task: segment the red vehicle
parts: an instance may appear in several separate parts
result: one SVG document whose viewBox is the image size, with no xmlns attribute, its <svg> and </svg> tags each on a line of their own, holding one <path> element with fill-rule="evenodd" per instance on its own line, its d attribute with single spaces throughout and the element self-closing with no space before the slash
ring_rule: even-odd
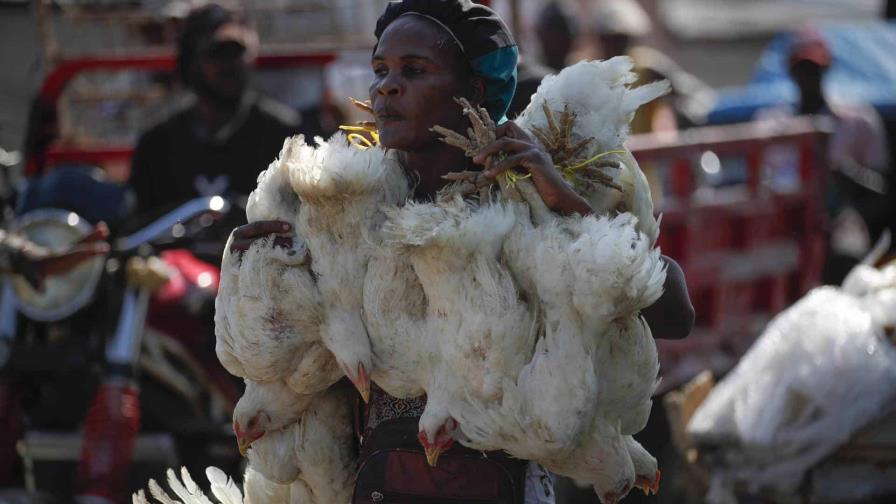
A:
<svg viewBox="0 0 896 504">
<path fill-rule="evenodd" d="M 195 240 L 230 204 L 217 196 L 190 202 L 131 236 L 119 236 L 113 243 L 113 253 L 99 266 L 100 276 L 83 287 L 82 302 L 46 315 L 19 297 L 18 322 L 9 362 L 0 381 L 1 423 L 9 425 L 0 447 L 0 473 L 12 474 L 20 454 L 26 485 L 32 491 L 44 490 L 63 498 L 79 492 L 116 501 L 128 492 L 128 478 L 137 486 L 162 468 L 195 460 L 236 467 L 240 459 L 230 433 L 230 413 L 240 393 L 236 382 L 223 369 L 214 356 L 211 318 L 218 276 L 217 265 L 198 260 L 190 250 L 201 248 Z M 116 230 L 115 214 L 106 203 L 124 199 L 119 182 L 126 180 L 135 131 L 105 139 L 102 135 L 72 134 L 71 109 L 95 99 L 99 109 L 113 106 L 109 123 L 134 114 L 126 108 L 147 106 L 130 95 L 121 103 L 77 91 L 85 82 L 114 79 L 116 75 L 153 86 L 174 67 L 173 55 L 145 55 L 124 57 L 78 58 L 61 62 L 46 78 L 35 104 L 25 175 L 35 182 L 18 203 L 32 209 L 20 218 L 21 226 L 47 236 L 46 227 L 96 220 L 98 214 Z M 256 61 L 260 72 L 313 69 L 317 72 L 334 56 L 320 53 L 265 54 Z M 144 291 L 127 279 L 132 257 L 148 255 L 162 259 L 166 276 L 164 283 Z M 163 99 L 150 95 L 148 104 L 161 103 Z M 52 218 L 46 202 L 58 208 Z M 52 467 L 54 459 L 68 469 Z M 73 432 L 83 421 L 84 433 Z M 22 430 L 23 418 L 28 418 L 28 429 Z"/>
</svg>

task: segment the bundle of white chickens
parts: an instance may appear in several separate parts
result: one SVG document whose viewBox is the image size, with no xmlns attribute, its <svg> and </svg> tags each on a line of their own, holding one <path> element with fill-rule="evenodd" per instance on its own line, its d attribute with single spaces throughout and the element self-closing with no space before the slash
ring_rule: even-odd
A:
<svg viewBox="0 0 896 504">
<path fill-rule="evenodd" d="M 892 411 L 896 395 L 896 260 L 879 267 L 874 266 L 889 244 L 889 239 L 882 239 L 874 251 L 849 273 L 840 287 L 824 286 L 813 289 L 795 304 L 775 317 L 734 369 L 715 387 L 696 411 L 687 426 L 687 433 L 713 471 L 708 500 L 715 504 L 737 503 L 736 490 L 752 494 L 763 493 L 782 500 L 797 500 L 809 486 L 806 474 L 844 444 L 860 429 Z M 822 495 L 824 502 L 871 499 L 877 487 L 873 478 L 861 477 L 861 484 L 852 486 L 847 494 L 851 498 Z"/>
<path fill-rule="evenodd" d="M 344 374 L 367 400 L 371 380 L 394 397 L 428 396 L 418 435 L 430 464 L 455 441 L 478 450 L 502 450 L 593 487 L 604 503 L 615 502 L 634 487 L 655 493 L 660 479 L 655 459 L 631 437 L 645 426 L 659 369 L 654 341 L 639 312 L 660 297 L 666 270 L 655 245 L 658 229 L 645 177 L 623 145 L 635 109 L 668 91 L 666 82 L 629 89 L 635 78 L 629 58 L 605 61 L 580 63 L 544 80 L 517 123 L 537 137 L 571 185 L 585 195 L 598 214 L 591 216 L 559 216 L 546 209 L 530 181 L 521 176 L 499 177 L 499 187 L 486 187 L 474 173 L 457 173 L 433 203 L 410 202 L 411 188 L 402 167 L 380 147 L 358 148 L 340 134 L 310 147 L 300 136 L 287 140 L 279 158 L 261 176 L 246 213 L 250 221 L 277 219 L 292 223 L 295 230 L 288 250 L 261 239 L 240 257 L 225 253 L 216 317 L 217 354 L 228 371 L 246 379 L 247 389 L 234 414 L 234 431 L 250 462 L 245 484 L 246 500 L 272 502 L 348 503 L 353 482 L 351 402 L 337 382 Z M 466 135 L 437 130 L 472 156 L 495 135 L 486 111 L 463 104 L 473 126 Z M 212 469 L 213 493 L 226 502 L 243 502 L 234 484 Z M 171 472 L 172 488 L 185 503 L 184 486 Z M 153 482 L 149 491 L 165 503 L 164 491 Z"/>
</svg>

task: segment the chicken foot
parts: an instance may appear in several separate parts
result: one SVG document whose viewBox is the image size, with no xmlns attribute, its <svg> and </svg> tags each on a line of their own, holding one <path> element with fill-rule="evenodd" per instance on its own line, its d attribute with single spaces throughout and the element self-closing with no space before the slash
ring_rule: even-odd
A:
<svg viewBox="0 0 896 504">
<path fill-rule="evenodd" d="M 606 172 L 611 169 L 620 169 L 620 162 L 606 157 L 615 151 L 602 153 L 590 158 L 581 157 L 581 152 L 595 141 L 593 137 L 585 138 L 573 143 L 572 132 L 577 116 L 570 108 L 568 103 L 564 105 L 563 112 L 556 114 L 544 101 L 542 107 L 547 123 L 547 129 L 535 125 L 531 131 L 548 153 L 560 172 L 568 182 L 572 183 L 577 192 L 586 192 L 598 185 L 603 185 L 617 190 L 621 192 L 622 188 L 613 181 L 613 177 Z"/>
<path fill-rule="evenodd" d="M 441 140 L 445 143 L 462 149 L 468 157 L 473 157 L 484 148 L 496 140 L 496 127 L 485 108 L 475 107 L 465 98 L 456 98 L 455 101 L 463 107 L 463 113 L 470 119 L 471 126 L 465 135 L 437 125 L 431 129 L 442 136 Z M 539 224 L 552 220 L 556 217 L 545 204 L 534 185 L 527 176 L 507 174 L 497 177 L 497 182 L 502 193 L 511 201 L 525 202 L 529 205 L 534 223 Z M 444 201 L 458 195 L 462 197 L 471 195 L 478 192 L 480 203 L 486 203 L 490 201 L 492 181 L 479 172 L 466 170 L 466 171 L 448 173 L 442 177 L 454 183 L 439 193 L 439 200 Z M 568 137 L 572 127 L 572 119 L 564 115 L 562 126 Z M 486 161 L 486 170 L 496 161 L 500 160 L 500 156 L 490 156 Z M 584 145 L 576 148 L 581 149 Z"/>
</svg>

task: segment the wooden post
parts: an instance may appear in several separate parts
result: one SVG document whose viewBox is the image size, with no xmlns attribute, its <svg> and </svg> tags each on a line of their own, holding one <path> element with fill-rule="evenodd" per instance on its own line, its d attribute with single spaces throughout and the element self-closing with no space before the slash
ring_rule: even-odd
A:
<svg viewBox="0 0 896 504">
<path fill-rule="evenodd" d="M 521 36 L 521 28 L 522 30 L 520 19 L 520 4 L 519 0 L 510 0 L 511 18 L 511 28 L 513 36 L 516 38 Z M 517 43 L 519 43 L 519 39 L 517 38 Z"/>
<path fill-rule="evenodd" d="M 53 30 L 52 10 L 52 6 L 48 4 L 50 0 L 34 0 L 35 10 L 38 27 L 38 31 L 43 51 L 43 55 L 45 60 L 45 68 L 50 69 L 55 65 L 60 55 L 57 42 L 56 42 Z"/>
</svg>

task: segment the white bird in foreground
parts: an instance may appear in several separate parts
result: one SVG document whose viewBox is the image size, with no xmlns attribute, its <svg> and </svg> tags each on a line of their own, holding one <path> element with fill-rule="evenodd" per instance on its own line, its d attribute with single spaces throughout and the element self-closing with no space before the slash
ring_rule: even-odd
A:
<svg viewBox="0 0 896 504">
<path fill-rule="evenodd" d="M 320 328 L 324 318 L 319 292 L 309 269 L 309 255 L 301 236 L 292 235 L 292 248 L 286 250 L 273 244 L 271 238 L 256 241 L 244 254 L 231 254 L 229 240 L 224 253 L 220 286 L 216 302 L 215 324 L 217 356 L 227 370 L 236 376 L 261 381 L 283 380 L 300 393 L 311 393 L 326 389 L 340 377 L 341 373 L 333 358 L 320 342 Z M 300 206 L 300 201 L 289 185 L 287 163 L 296 153 L 294 144 L 287 140 L 278 158 L 258 177 L 258 186 L 250 196 L 246 211 L 249 222 L 264 220 L 281 220 L 294 223 Z"/>
<path fill-rule="evenodd" d="M 485 205 L 474 209 L 458 197 L 433 204 L 409 203 L 391 215 L 385 226 L 387 236 L 397 247 L 397 252 L 407 254 L 422 285 L 426 300 L 426 335 L 421 343 L 432 345 L 433 360 L 428 365 L 428 378 L 423 385 L 427 393 L 427 403 L 419 423 L 419 438 L 432 465 L 453 442 L 453 432 L 457 424 L 451 413 L 455 401 L 481 401 L 487 403 L 501 400 L 503 380 L 517 374 L 530 357 L 536 333 L 534 316 L 520 297 L 511 275 L 498 261 L 504 238 L 514 225 L 515 215 L 511 208 L 502 204 Z"/>
<path fill-rule="evenodd" d="M 594 486 L 604 503 L 615 502 L 634 486 L 655 490 L 658 477 L 655 460 L 629 436 L 644 426 L 657 373 L 656 348 L 638 312 L 660 296 L 665 273 L 657 250 L 653 249 L 658 227 L 643 175 L 622 147 L 634 109 L 665 91 L 665 83 L 632 89 L 631 61 L 623 58 L 572 66 L 544 83 L 519 123 L 536 135 L 571 182 L 592 189 L 607 185 L 588 199 L 603 216 L 563 217 L 551 214 L 528 180 L 502 181 L 502 196 L 478 204 L 440 196 L 435 203 L 405 203 L 409 193 L 407 178 L 397 162 L 377 146 L 359 151 L 340 134 L 312 148 L 299 137 L 287 141 L 276 176 L 280 190 L 285 176 L 299 201 L 298 215 L 272 216 L 295 223 L 297 246 L 307 246 L 307 262 L 292 266 L 305 272 L 319 296 L 320 330 L 306 339 L 322 343 L 366 399 L 371 378 L 393 395 L 410 396 L 425 390 L 429 402 L 420 423 L 420 438 L 431 461 L 455 439 L 476 448 L 503 449 Z M 275 392 L 275 401 L 248 390 L 236 420 L 251 444 L 249 465 L 266 479 L 281 485 L 303 483 L 289 497 L 304 492 L 314 502 L 345 502 L 342 496 L 321 497 L 320 487 L 342 489 L 348 454 L 339 410 L 317 423 L 308 420 L 320 401 L 315 395 L 306 406 L 288 398 L 303 390 L 278 371 L 252 387 Z M 291 194 L 259 191 L 258 208 L 286 208 Z M 246 367 L 228 338 L 223 357 Z M 473 127 L 480 140 L 495 137 L 481 122 Z M 304 347 L 295 354 L 307 357 L 321 344 Z M 600 165 L 605 157 L 622 163 L 622 168 Z M 321 434 L 308 438 L 310 425 L 319 425 Z M 314 468 L 330 465 L 329 472 L 315 473 Z"/>
<path fill-rule="evenodd" d="M 380 148 L 358 149 L 350 144 L 340 132 L 327 141 L 317 139 L 317 147 L 305 145 L 302 137 L 293 137 L 297 154 L 288 160 L 290 183 L 302 202 L 296 227 L 306 241 L 312 257 L 311 268 L 316 275 L 325 314 L 321 337 L 335 357 L 346 376 L 352 381 L 365 400 L 369 397 L 370 377 L 373 367 L 370 343 L 363 319 L 363 283 L 371 251 L 368 239 L 384 219 L 382 207 L 388 205 L 394 206 L 404 202 L 408 195 L 408 184 L 403 169 Z"/>
<path fill-rule="evenodd" d="M 252 444 L 248 453 L 249 465 L 269 480 L 278 483 L 291 485 L 300 480 L 308 490 L 310 499 L 304 502 L 317 504 L 346 503 L 350 501 L 354 484 L 355 468 L 354 437 L 352 407 L 354 403 L 351 390 L 338 384 L 327 391 L 315 395 L 298 420 L 276 431 L 270 431 Z"/>
<path fill-rule="evenodd" d="M 497 406 L 482 404 L 462 410 L 458 418 L 468 445 L 504 448 L 515 457 L 537 461 L 550 470 L 593 486 L 604 504 L 617 501 L 634 486 L 654 492 L 658 483 L 656 462 L 630 435 L 642 429 L 649 413 L 658 370 L 656 348 L 647 326 L 640 318 L 640 310 L 654 302 L 662 292 L 664 264 L 646 236 L 636 230 L 636 218 L 626 213 L 617 216 L 563 219 L 534 228 L 531 276 L 543 315 L 544 334 L 539 338 L 533 357 L 513 380 L 504 380 L 502 402 Z"/>
<path fill-rule="evenodd" d="M 233 413 L 233 429 L 237 439 L 241 454 L 245 455 L 249 447 L 257 440 L 263 437 L 266 433 L 279 430 L 298 421 L 308 409 L 315 398 L 316 394 L 298 394 L 282 381 L 266 382 L 259 382 L 252 380 L 245 380 L 245 391 L 237 403 Z"/>
<path fill-rule="evenodd" d="M 297 421 L 269 432 L 253 442 L 249 454 L 249 465 L 244 476 L 245 500 L 236 485 L 223 472 L 213 467 L 206 469 L 213 495 L 223 504 L 337 504 L 350 502 L 354 484 L 355 467 L 351 391 L 338 385 L 306 402 L 306 408 Z M 167 484 L 182 504 L 212 504 L 192 479 L 186 469 L 182 469 L 180 478 L 169 468 Z M 163 504 L 174 502 L 166 491 L 153 480 L 149 480 L 149 494 Z M 148 503 L 142 490 L 132 497 L 135 504 Z"/>
<path fill-rule="evenodd" d="M 603 183 L 579 184 L 580 178 L 575 174 L 573 185 L 589 202 L 596 214 L 603 215 L 614 212 L 631 212 L 638 218 L 638 229 L 654 243 L 659 233 L 659 225 L 653 213 L 653 205 L 647 180 L 629 151 L 624 148 L 632 117 L 639 107 L 667 93 L 671 87 L 667 81 L 659 81 L 637 87 L 629 87 L 638 79 L 633 70 L 633 61 L 628 57 L 622 56 L 603 61 L 583 61 L 564 69 L 557 74 L 545 77 L 527 107 L 514 122 L 536 136 L 544 144 L 544 133 L 552 140 L 558 140 L 557 135 L 550 135 L 552 121 L 561 118 L 562 111 L 567 110 L 573 117 L 571 131 L 562 135 L 562 144 L 568 147 L 555 162 L 561 170 L 577 165 L 576 160 L 616 159 L 620 161 L 619 169 L 606 169 L 604 173 L 615 188 Z M 580 146 L 571 157 L 567 157 L 574 147 Z M 550 147 L 545 145 L 549 153 L 557 157 Z M 579 171 L 571 168 L 567 173 Z"/>
<path fill-rule="evenodd" d="M 735 368 L 712 391 L 695 413 L 687 428 L 688 434 L 703 452 L 720 457 L 713 467 L 721 486 L 741 482 L 755 488 L 765 488 L 783 495 L 794 494 L 806 471 L 847 441 L 856 431 L 886 412 L 896 398 L 896 262 L 874 269 L 872 260 L 854 267 L 841 288 L 826 286 L 816 288 L 773 319 Z"/>
</svg>

